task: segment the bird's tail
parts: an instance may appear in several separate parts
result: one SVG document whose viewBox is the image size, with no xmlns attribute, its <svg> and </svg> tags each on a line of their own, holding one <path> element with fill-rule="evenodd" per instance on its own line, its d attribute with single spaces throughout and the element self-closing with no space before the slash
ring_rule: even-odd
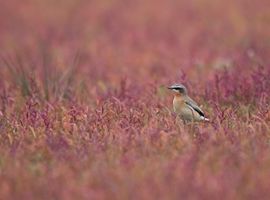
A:
<svg viewBox="0 0 270 200">
<path fill-rule="evenodd" d="M 202 121 L 209 122 L 211 121 L 209 119 L 205 117 L 201 117 Z"/>
<path fill-rule="evenodd" d="M 204 122 L 205 121 L 209 122 L 211 120 L 207 118 L 204 118 Z"/>
</svg>

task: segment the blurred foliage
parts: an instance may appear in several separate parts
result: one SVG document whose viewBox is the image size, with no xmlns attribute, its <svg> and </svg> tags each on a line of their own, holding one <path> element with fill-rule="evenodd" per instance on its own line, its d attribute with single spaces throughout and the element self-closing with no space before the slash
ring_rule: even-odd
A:
<svg viewBox="0 0 270 200">
<path fill-rule="evenodd" d="M 1 2 L 0 13 L 0 154 L 0 199 L 207 199 L 268 199 L 270 180 L 270 124 L 270 81 L 269 36 L 270 4 L 268 0 L 255 1 L 247 0 L 192 0 L 188 1 L 162 0 L 115 0 L 109 1 L 65 0 L 55 1 L 27 0 L 23 1 L 12 0 Z M 171 110 L 172 94 L 166 88 L 169 84 L 180 82 L 186 85 L 192 98 L 200 103 L 212 123 L 183 124 Z"/>
</svg>

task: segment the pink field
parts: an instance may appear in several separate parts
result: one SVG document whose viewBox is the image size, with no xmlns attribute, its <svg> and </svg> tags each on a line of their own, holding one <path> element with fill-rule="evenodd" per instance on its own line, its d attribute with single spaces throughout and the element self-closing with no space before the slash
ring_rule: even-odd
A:
<svg viewBox="0 0 270 200">
<path fill-rule="evenodd" d="M 0 199 L 47 200 L 104 199 L 108 200 L 181 199 L 270 199 L 270 4 L 269 0 L 122 0 L 2 0 L 0 10 Z M 177 121 L 172 109 L 172 94 L 165 87 L 174 83 L 186 84 L 190 94 L 202 107 L 211 123 L 182 124 Z"/>
</svg>

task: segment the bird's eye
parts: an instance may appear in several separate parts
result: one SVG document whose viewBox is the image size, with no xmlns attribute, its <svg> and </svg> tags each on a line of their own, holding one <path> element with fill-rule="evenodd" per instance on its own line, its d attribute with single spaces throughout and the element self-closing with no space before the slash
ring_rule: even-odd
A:
<svg viewBox="0 0 270 200">
<path fill-rule="evenodd" d="M 184 91 L 184 89 L 182 88 L 178 88 L 178 91 L 181 93 L 185 92 Z"/>
</svg>

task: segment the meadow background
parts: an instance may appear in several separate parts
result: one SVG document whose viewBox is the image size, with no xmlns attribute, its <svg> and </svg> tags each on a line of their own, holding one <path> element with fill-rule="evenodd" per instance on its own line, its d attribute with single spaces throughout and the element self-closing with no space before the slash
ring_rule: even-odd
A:
<svg viewBox="0 0 270 200">
<path fill-rule="evenodd" d="M 0 189 L 0 199 L 222 199 L 270 199 L 270 193 L 270 56 L 270 2 L 266 0 L 192 0 L 186 1 L 164 0 L 57 0 L 2 0 L 0 8 Z M 165 87 L 175 82 L 186 84 L 190 94 L 200 104 L 212 122 L 184 126 L 176 121 L 175 115 L 172 111 L 172 95 Z"/>
</svg>

